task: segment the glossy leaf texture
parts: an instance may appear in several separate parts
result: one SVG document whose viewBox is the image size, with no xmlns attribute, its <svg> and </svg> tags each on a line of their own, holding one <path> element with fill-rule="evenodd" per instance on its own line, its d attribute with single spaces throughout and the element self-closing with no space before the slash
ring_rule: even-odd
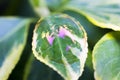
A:
<svg viewBox="0 0 120 80">
<path fill-rule="evenodd" d="M 83 71 L 84 66 L 87 55 L 87 50 L 88 52 L 87 45 L 87 37 L 85 32 L 83 28 L 78 21 L 77 21 L 71 17 L 67 15 L 63 14 L 56 14 L 52 15 L 40 20 L 37 24 L 35 29 L 34 32 L 32 46 L 33 46 L 32 49 L 34 54 L 37 59 L 49 66 L 59 73 L 65 80 L 77 80 L 81 75 Z"/>
<path fill-rule="evenodd" d="M 10 74 L 19 60 L 22 52 L 24 48 L 26 41 L 28 30 L 28 25 L 30 21 L 29 19 L 26 19 L 14 17 L 0 17 L 0 79 L 3 80 L 7 80 Z"/>
<path fill-rule="evenodd" d="M 93 63 L 95 72 L 95 76 L 96 80 L 120 80 L 120 63 L 119 65 L 120 59 L 120 32 L 111 32 L 107 34 L 101 39 L 100 40 L 96 45 L 94 48 L 93 53 Z"/>
<path fill-rule="evenodd" d="M 63 6 L 61 10 L 71 10 L 77 12 L 78 12 L 86 17 L 89 21 L 98 26 L 103 28 L 107 28 L 112 29 L 116 31 L 120 31 L 120 21 L 119 23 L 120 19 L 120 0 L 110 0 L 112 1 L 106 0 L 71 0 Z"/>
</svg>

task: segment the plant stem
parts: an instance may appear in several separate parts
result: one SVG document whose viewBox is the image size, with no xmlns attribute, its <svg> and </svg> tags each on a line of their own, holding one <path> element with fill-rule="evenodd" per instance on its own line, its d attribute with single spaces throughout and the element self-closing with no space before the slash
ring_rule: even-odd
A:
<svg viewBox="0 0 120 80">
<path fill-rule="evenodd" d="M 39 16 L 44 17 L 48 16 L 50 13 L 50 12 L 46 4 L 46 1 L 44 0 L 39 0 L 39 6 L 40 7 L 36 8 L 36 12 L 37 11 Z"/>
</svg>

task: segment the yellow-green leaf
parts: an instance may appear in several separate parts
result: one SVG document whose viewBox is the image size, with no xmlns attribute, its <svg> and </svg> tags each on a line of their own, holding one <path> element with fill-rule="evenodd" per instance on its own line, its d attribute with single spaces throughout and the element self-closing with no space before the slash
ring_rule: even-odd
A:
<svg viewBox="0 0 120 80">
<path fill-rule="evenodd" d="M 22 52 L 24 48 L 26 41 L 28 31 L 28 27 L 29 19 L 17 18 L 13 17 L 15 18 L 11 17 L 0 17 L 0 80 L 7 80 L 10 74 L 19 60 Z"/>
<path fill-rule="evenodd" d="M 79 14 L 84 14 L 82 15 L 86 16 L 86 18 L 94 24 L 103 28 L 107 28 L 112 29 L 116 31 L 120 31 L 120 0 L 70 0 L 65 6 L 64 4 L 64 8 L 61 9 L 64 10 L 71 10 L 81 13 Z"/>
<path fill-rule="evenodd" d="M 119 65 L 120 61 L 120 32 L 111 32 L 107 34 L 98 42 L 94 48 L 93 53 L 93 63 L 95 72 L 95 76 L 96 80 L 120 80 L 120 63 Z"/>
</svg>

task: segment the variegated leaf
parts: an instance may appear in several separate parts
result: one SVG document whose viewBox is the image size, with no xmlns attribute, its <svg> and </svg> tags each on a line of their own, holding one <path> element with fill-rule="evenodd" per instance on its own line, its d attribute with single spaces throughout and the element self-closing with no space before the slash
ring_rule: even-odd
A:
<svg viewBox="0 0 120 80">
<path fill-rule="evenodd" d="M 7 80 L 7 79 L 12 71 L 19 60 L 25 45 L 28 31 L 28 23 L 30 22 L 29 19 L 17 18 L 13 17 L 15 18 L 11 17 L 0 17 L 0 80 Z"/>
<path fill-rule="evenodd" d="M 83 71 L 84 66 L 87 55 L 87 50 L 88 52 L 87 45 L 87 39 L 86 34 L 83 28 L 78 21 L 77 21 L 70 17 L 66 15 L 56 14 L 57 15 L 52 15 L 40 20 L 37 24 L 35 29 L 34 32 L 32 46 L 33 46 L 32 49 L 34 54 L 37 59 L 49 66 L 58 72 L 64 79 L 69 80 L 77 80 L 81 75 Z"/>
</svg>

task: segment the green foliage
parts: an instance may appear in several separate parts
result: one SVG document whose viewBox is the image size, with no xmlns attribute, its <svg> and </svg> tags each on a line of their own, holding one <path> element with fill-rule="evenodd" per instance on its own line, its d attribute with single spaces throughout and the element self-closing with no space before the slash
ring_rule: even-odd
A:
<svg viewBox="0 0 120 80">
<path fill-rule="evenodd" d="M 21 55 L 25 45 L 27 36 L 27 32 L 29 25 L 28 25 L 30 21 L 28 19 L 16 18 L 11 18 L 3 17 L 5 18 L 0 18 L 0 27 L 1 25 L 2 29 L 0 29 L 1 34 L 0 35 L 1 39 L 0 37 L 0 46 L 1 44 L 0 49 L 0 79 L 2 80 L 6 80 L 9 76 L 9 75 L 12 71 L 20 58 Z"/>
<path fill-rule="evenodd" d="M 73 1 L 75 0 L 71 0 L 64 6 L 66 7 L 62 9 L 72 10 L 79 13 L 84 15 L 89 21 L 96 25 L 101 27 L 102 28 L 107 28 L 112 29 L 118 31 L 120 31 L 120 22 L 119 24 L 120 18 L 119 19 L 120 15 L 120 10 L 119 12 L 120 8 L 119 4 L 120 6 L 120 1 L 118 0 L 110 0 L 112 1 L 106 0 L 107 1 L 101 0 L 98 1 L 94 0 L 89 0 L 87 1 L 83 0 L 79 0 Z"/>
<path fill-rule="evenodd" d="M 46 64 L 51 67 L 64 77 L 64 79 L 69 80 L 77 80 L 83 71 L 84 65 L 87 55 L 87 42 L 86 35 L 83 29 L 79 23 L 70 17 L 66 15 L 56 14 L 58 15 L 53 15 L 39 21 L 34 31 L 32 46 L 33 46 L 33 52 L 36 58 Z"/>
<path fill-rule="evenodd" d="M 98 80 L 119 80 L 120 78 L 120 63 L 119 65 L 120 57 L 120 32 L 112 32 L 108 33 L 101 39 L 100 40 L 95 46 L 93 52 L 93 61 L 95 72 L 95 78 Z"/>
<path fill-rule="evenodd" d="M 0 8 L 1 12 L 0 15 L 5 15 L 0 17 L 0 80 L 40 80 L 120 80 L 120 67 L 119 63 L 120 59 L 120 19 L 120 1 L 118 0 L 60 0 L 30 0 L 25 2 L 24 0 L 18 1 L 11 0 L 11 2 L 6 0 L 7 1 L 0 1 Z M 30 17 L 28 18 L 21 18 L 21 16 Z M 6 7 L 2 5 L 6 3 Z M 19 17 L 15 17 L 17 13 Z M 6 16 L 6 15 L 10 15 L 10 17 Z"/>
</svg>

